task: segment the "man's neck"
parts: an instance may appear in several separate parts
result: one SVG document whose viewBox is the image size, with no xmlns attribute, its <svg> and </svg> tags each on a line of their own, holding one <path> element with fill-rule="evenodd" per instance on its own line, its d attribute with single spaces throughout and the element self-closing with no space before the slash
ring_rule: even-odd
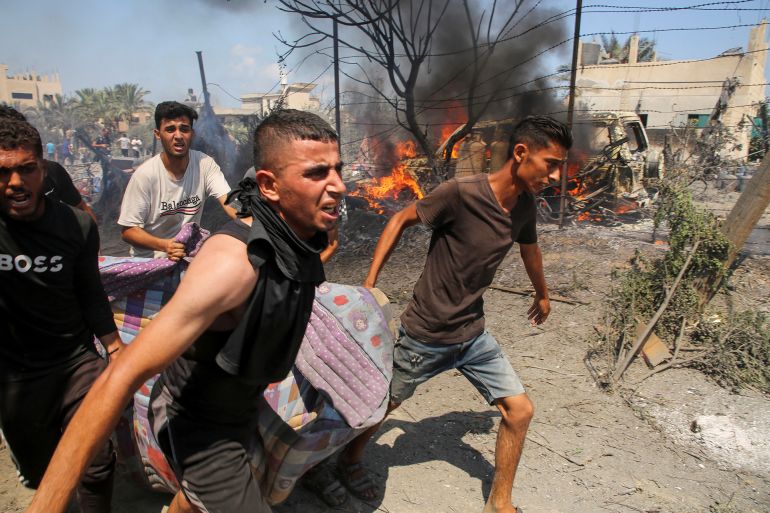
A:
<svg viewBox="0 0 770 513">
<path fill-rule="evenodd" d="M 160 154 L 161 161 L 168 172 L 177 180 L 183 177 L 189 163 L 190 157 L 189 151 L 184 157 L 177 157 L 169 156 L 165 151 Z"/>
<path fill-rule="evenodd" d="M 500 169 L 488 175 L 489 183 L 494 195 L 501 207 L 506 211 L 512 210 L 515 206 L 519 196 L 523 190 L 516 178 L 515 170 L 512 169 L 513 163 L 512 158 Z"/>
</svg>

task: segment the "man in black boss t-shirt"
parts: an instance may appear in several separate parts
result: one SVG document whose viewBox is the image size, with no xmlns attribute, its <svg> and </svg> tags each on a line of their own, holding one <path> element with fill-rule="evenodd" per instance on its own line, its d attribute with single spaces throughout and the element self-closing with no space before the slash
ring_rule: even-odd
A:
<svg viewBox="0 0 770 513">
<path fill-rule="evenodd" d="M 98 271 L 99 236 L 96 225 L 86 213 L 45 196 L 44 183 L 45 173 L 40 136 L 30 124 L 16 119 L 0 118 L 0 426 L 23 484 L 32 488 L 37 487 L 62 433 L 88 390 L 107 364 L 98 354 L 92 340 L 95 334 L 114 359 L 122 347 Z M 78 498 L 82 512 L 110 512 L 115 453 L 108 442 L 100 450 L 78 486 Z"/>
</svg>

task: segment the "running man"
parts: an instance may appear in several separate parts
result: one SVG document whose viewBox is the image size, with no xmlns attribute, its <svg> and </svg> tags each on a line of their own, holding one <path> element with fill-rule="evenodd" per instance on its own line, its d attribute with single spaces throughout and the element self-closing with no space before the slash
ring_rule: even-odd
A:
<svg viewBox="0 0 770 513">
<path fill-rule="evenodd" d="M 454 179 L 442 184 L 426 197 L 395 214 L 387 224 L 375 249 L 373 260 L 364 286 L 374 287 L 381 270 L 406 228 L 422 222 L 433 230 L 430 247 L 423 272 L 415 286 L 412 299 L 401 318 L 400 337 L 394 349 L 394 372 L 391 387 L 391 411 L 411 396 L 417 386 L 443 371 L 458 368 L 490 404 L 495 404 L 502 414 L 495 454 L 495 475 L 484 513 L 513 513 L 517 510 L 511 503 L 512 485 L 526 434 L 534 409 L 518 377 L 493 336 L 485 330 L 482 296 L 492 281 L 498 267 L 514 243 L 518 243 L 525 268 L 535 290 L 534 301 L 527 314 L 533 324 L 544 323 L 550 312 L 548 291 L 543 271 L 542 256 L 537 242 L 535 194 L 558 176 L 573 140 L 565 125 L 547 117 L 527 117 L 515 127 L 510 138 L 507 162 L 495 172 Z M 379 488 L 361 462 L 366 444 L 377 430 L 376 426 L 355 439 L 341 454 L 338 463 L 341 479 L 352 493 L 362 499 L 376 498 Z"/>
</svg>

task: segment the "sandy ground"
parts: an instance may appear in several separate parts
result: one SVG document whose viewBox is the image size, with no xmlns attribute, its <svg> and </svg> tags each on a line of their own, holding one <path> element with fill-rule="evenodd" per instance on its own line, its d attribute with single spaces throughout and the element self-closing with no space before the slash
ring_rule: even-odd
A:
<svg viewBox="0 0 770 513">
<path fill-rule="evenodd" d="M 616 228 L 578 226 L 560 231 L 547 225 L 540 231 L 546 272 L 552 290 L 586 304 L 554 303 L 551 316 L 543 328 L 533 328 L 525 321 L 530 299 L 490 289 L 484 298 L 488 330 L 496 336 L 537 406 L 513 490 L 515 502 L 528 512 L 770 512 L 770 398 L 752 391 L 731 394 L 693 370 L 673 369 L 634 385 L 648 371 L 639 360 L 632 365 L 622 390 L 607 392 L 597 387 L 583 360 L 597 339 L 593 326 L 601 322 L 603 299 L 608 290 L 611 269 L 623 266 L 636 248 L 648 254 L 664 250 L 650 242 L 650 221 Z M 493 473 L 495 439 L 499 413 L 488 405 L 459 372 L 448 372 L 428 382 L 386 421 L 367 453 L 367 463 L 384 487 L 384 498 L 368 504 L 351 498 L 338 512 L 481 512 Z M 770 303 L 770 253 L 767 249 L 769 220 L 764 218 L 747 249 L 752 252 L 732 279 L 731 299 L 740 305 L 767 310 Z M 391 298 L 398 313 L 405 307 L 421 268 L 427 246 L 427 233 L 416 227 L 404 241 L 382 273 L 379 285 Z M 352 216 L 346 228 L 348 245 L 331 261 L 326 274 L 331 281 L 360 284 L 366 272 L 372 246 L 360 230 L 380 225 L 380 220 Z M 170 497 L 144 491 L 119 479 L 114 508 L 115 513 L 159 513 Z M 32 495 L 18 484 L 6 449 L 0 449 L 0 512 L 22 512 Z M 300 487 L 276 512 L 318 513 L 332 510 Z M 501 265 L 496 281 L 511 288 L 529 285 L 515 249 Z M 113 249 L 122 247 L 112 239 Z"/>
</svg>

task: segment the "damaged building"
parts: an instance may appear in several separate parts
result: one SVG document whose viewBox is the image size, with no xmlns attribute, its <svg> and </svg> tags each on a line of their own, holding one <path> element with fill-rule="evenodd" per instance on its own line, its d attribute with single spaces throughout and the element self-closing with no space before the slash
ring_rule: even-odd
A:
<svg viewBox="0 0 770 513">
<path fill-rule="evenodd" d="M 735 141 L 732 157 L 743 159 L 748 155 L 752 129 L 761 103 L 765 98 L 765 69 L 768 47 L 765 37 L 767 23 L 764 19 L 759 25 L 751 29 L 747 49 L 739 48 L 730 49 L 714 57 L 705 59 L 638 62 L 639 36 L 630 37 L 628 62 L 620 63 L 616 60 L 602 59 L 601 44 L 581 42 L 580 57 L 581 66 L 577 70 L 578 99 L 593 111 L 632 111 L 637 113 L 646 127 L 652 146 L 662 149 L 664 133 L 672 128 L 691 127 L 696 130 L 702 130 L 718 123 L 732 130 Z"/>
</svg>

